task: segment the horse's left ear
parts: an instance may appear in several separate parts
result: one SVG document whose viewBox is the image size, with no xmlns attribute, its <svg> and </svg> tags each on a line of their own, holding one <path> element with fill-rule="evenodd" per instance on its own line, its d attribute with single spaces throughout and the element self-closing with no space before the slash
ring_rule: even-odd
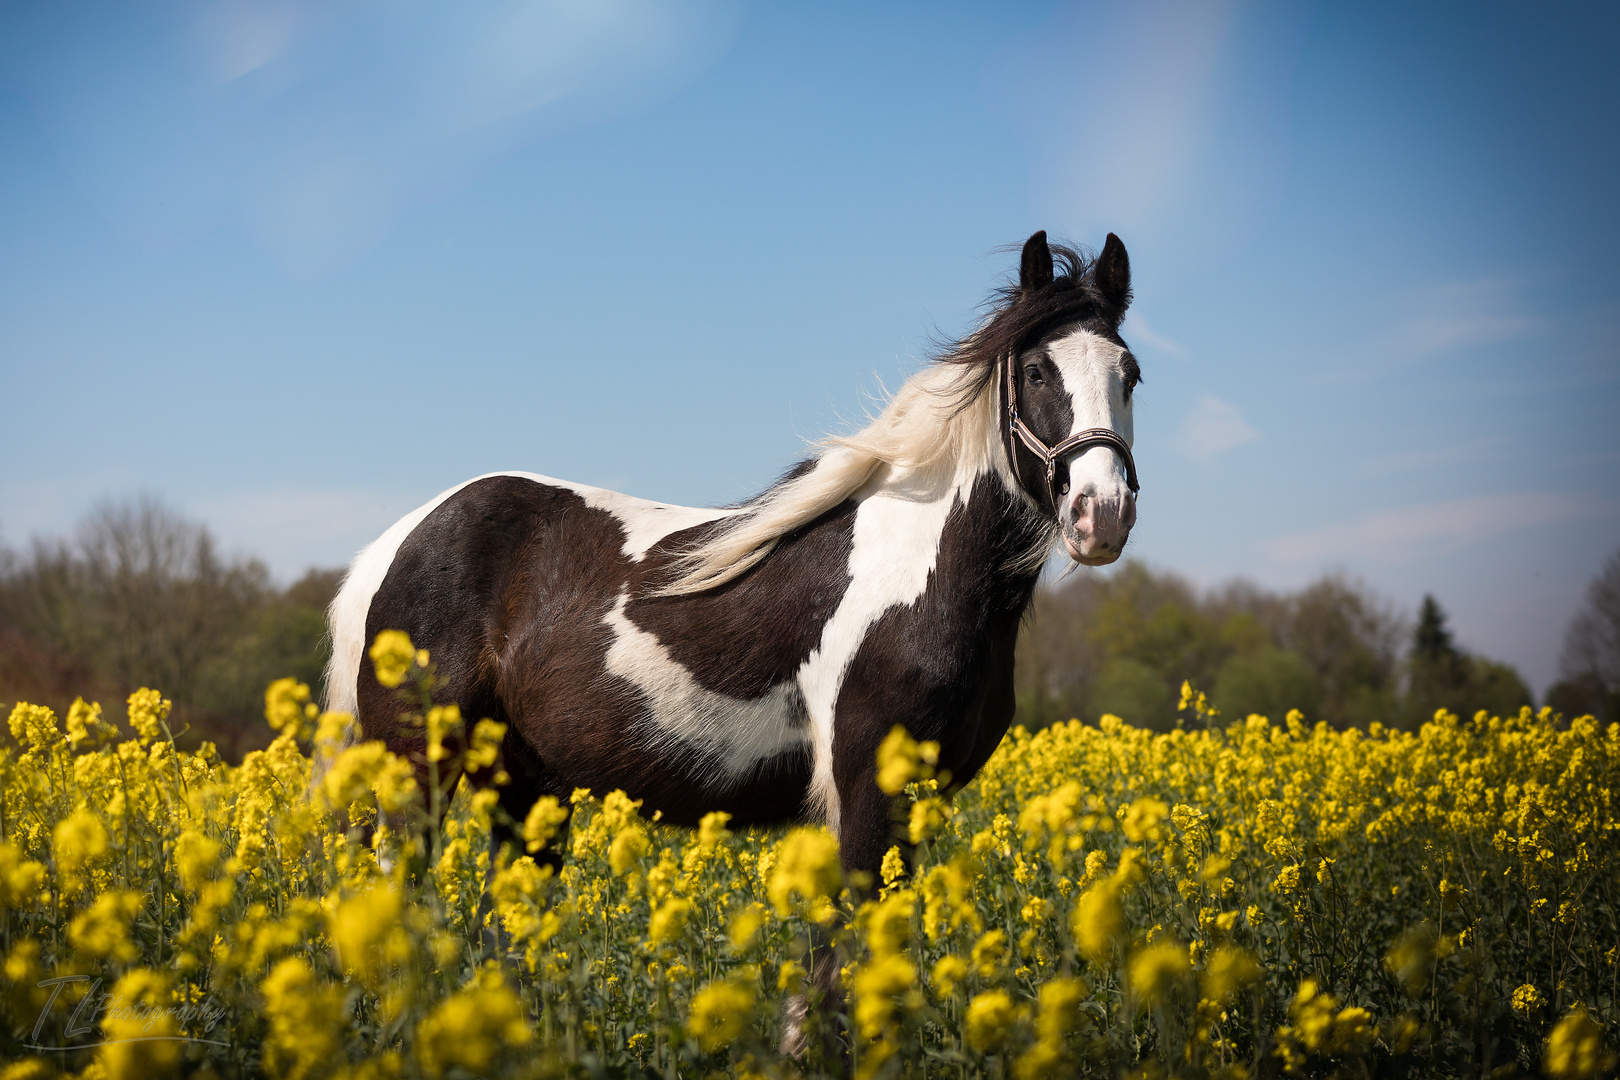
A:
<svg viewBox="0 0 1620 1080">
<path fill-rule="evenodd" d="M 1045 230 L 1040 230 L 1031 235 L 1024 246 L 1022 252 L 1020 272 L 1020 290 L 1026 293 L 1051 284 L 1054 279 L 1054 265 Z"/>
<path fill-rule="evenodd" d="M 1095 267 L 1095 282 L 1102 296 L 1118 315 L 1123 315 L 1132 298 L 1131 289 L 1129 257 L 1123 244 L 1115 234 L 1109 233 Z"/>
</svg>

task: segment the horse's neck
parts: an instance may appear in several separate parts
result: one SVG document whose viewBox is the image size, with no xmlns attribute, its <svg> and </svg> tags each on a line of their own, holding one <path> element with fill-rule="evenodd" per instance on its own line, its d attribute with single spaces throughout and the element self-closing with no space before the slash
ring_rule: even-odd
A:
<svg viewBox="0 0 1620 1080">
<path fill-rule="evenodd" d="M 920 578 L 933 577 L 937 589 L 965 604 L 1015 604 L 1022 611 L 1039 573 L 1039 555 L 1032 566 L 1029 552 L 1051 542 L 1049 529 L 1022 496 L 1010 490 L 1005 477 L 994 469 L 974 471 L 944 463 L 926 469 L 883 468 L 864 491 L 857 513 L 851 567 L 859 578 L 863 565 L 890 579 L 909 577 L 920 587 Z"/>
</svg>

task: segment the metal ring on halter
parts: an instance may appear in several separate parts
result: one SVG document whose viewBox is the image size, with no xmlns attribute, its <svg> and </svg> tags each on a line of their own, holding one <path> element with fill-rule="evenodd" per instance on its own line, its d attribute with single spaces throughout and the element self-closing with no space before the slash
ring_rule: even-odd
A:
<svg viewBox="0 0 1620 1080">
<path fill-rule="evenodd" d="M 1024 423 L 1019 414 L 1017 388 L 1013 355 L 1005 360 L 1005 393 L 1010 431 L 1027 449 L 1043 462 L 1050 507 L 1057 514 L 1058 501 L 1055 483 L 1056 462 L 1069 453 L 1104 445 L 1119 453 L 1125 465 L 1128 489 L 1134 494 L 1139 491 L 1138 477 L 1130 447 L 1121 436 L 1109 428 L 1092 428 L 1075 433 L 1054 447 L 1049 447 Z M 1012 462 L 1016 473 L 1016 460 Z"/>
</svg>

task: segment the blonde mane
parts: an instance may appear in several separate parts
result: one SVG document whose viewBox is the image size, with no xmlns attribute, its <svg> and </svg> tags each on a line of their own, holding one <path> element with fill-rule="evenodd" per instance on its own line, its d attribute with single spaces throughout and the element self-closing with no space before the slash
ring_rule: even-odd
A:
<svg viewBox="0 0 1620 1080">
<path fill-rule="evenodd" d="M 885 467 L 913 470 L 948 465 L 956 476 L 973 475 L 992 469 L 1008 472 L 1002 459 L 996 381 L 974 365 L 937 361 L 909 378 L 863 429 L 851 434 L 824 438 L 817 444 L 820 450 L 812 468 L 767 490 L 707 540 L 681 556 L 676 580 L 657 591 L 661 595 L 685 595 L 717 587 L 743 574 L 766 557 L 781 538 L 863 491 Z"/>
</svg>

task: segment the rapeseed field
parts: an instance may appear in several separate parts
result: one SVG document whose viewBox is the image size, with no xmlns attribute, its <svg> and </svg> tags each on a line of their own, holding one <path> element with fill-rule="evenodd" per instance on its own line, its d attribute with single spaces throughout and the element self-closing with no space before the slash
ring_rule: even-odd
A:
<svg viewBox="0 0 1620 1080">
<path fill-rule="evenodd" d="M 0 751 L 0 1077 L 193 1075 L 210 1077 L 699 1076 L 799 1077 L 1324 1076 L 1598 1076 L 1612 1073 L 1620 1012 L 1620 727 L 1538 713 L 1464 719 L 1442 712 L 1416 732 L 1310 727 L 1299 714 L 1226 720 L 1185 687 L 1185 729 L 1155 735 L 1114 718 L 1011 733 L 981 775 L 949 801 L 930 746 L 896 728 L 879 754 L 879 784 L 895 795 L 896 842 L 875 882 L 844 881 L 834 839 L 822 829 L 733 830 L 722 813 L 687 831 L 648 821 L 621 791 L 542 799 L 513 829 L 522 839 L 492 854 L 494 791 L 419 789 L 411 765 L 375 744 L 346 744 L 347 717 L 318 713 L 305 686 L 282 679 L 265 696 L 275 743 L 231 766 L 211 749 L 176 751 L 161 695 L 145 689 L 130 697 L 126 733 L 81 700 L 63 717 L 24 703 L 9 715 L 15 745 Z M 386 632 L 371 652 L 380 679 L 415 700 L 431 780 L 498 765 L 502 726 L 432 704 L 432 658 Z"/>
</svg>

